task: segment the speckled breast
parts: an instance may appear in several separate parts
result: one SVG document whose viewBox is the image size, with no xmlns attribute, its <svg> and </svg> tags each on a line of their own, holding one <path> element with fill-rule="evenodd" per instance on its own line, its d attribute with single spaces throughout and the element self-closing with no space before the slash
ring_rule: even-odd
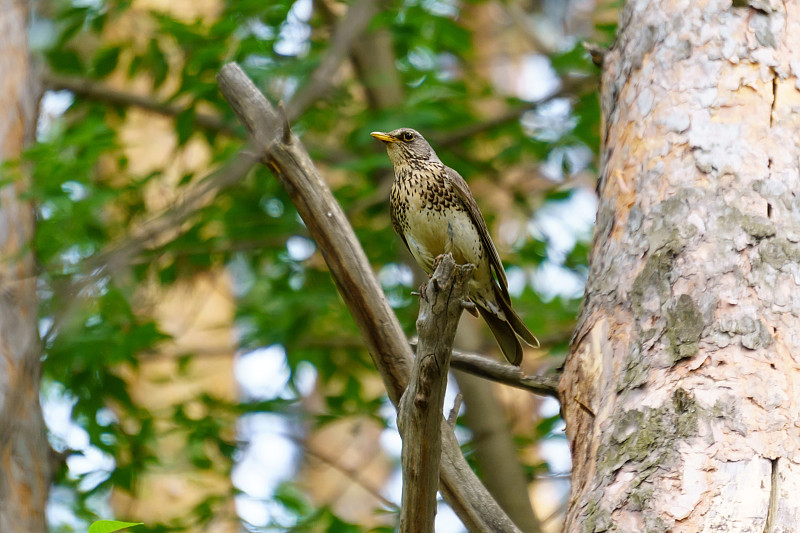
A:
<svg viewBox="0 0 800 533">
<path fill-rule="evenodd" d="M 390 203 L 393 224 L 396 231 L 404 237 L 410 251 L 422 268 L 428 272 L 432 272 L 434 259 L 439 255 L 447 252 L 452 253 L 457 263 L 472 263 L 480 266 L 484 258 L 483 249 L 479 234 L 461 201 L 449 185 L 437 171 L 444 172 L 444 168 L 435 167 L 426 170 L 410 168 L 398 172 L 392 188 Z"/>
</svg>

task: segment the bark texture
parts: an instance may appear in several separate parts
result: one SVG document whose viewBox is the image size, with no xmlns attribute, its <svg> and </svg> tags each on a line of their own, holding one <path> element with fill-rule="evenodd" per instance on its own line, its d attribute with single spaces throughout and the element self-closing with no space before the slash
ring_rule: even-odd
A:
<svg viewBox="0 0 800 533">
<path fill-rule="evenodd" d="M 38 313 L 34 273 L 34 260 L 29 248 L 34 229 L 32 205 L 20 199 L 28 183 L 21 178 L 7 184 L 4 179 L 17 178 L 15 170 L 1 169 L 0 176 L 5 184 L 0 190 L 0 352 L 0 530 L 4 533 L 43 533 L 47 529 L 44 511 L 51 479 L 50 457 L 39 400 L 41 346 L 38 331 Z M 33 139 L 37 110 L 37 94 L 32 81 L 30 60 L 27 42 L 28 3 L 17 0 L 0 0 L 0 164 L 19 157 L 25 145 Z"/>
<path fill-rule="evenodd" d="M 431 278 L 420 291 L 420 308 L 417 324 L 419 341 L 409 383 L 399 402 L 397 423 L 402 439 L 402 467 L 403 479 L 402 508 L 400 514 L 400 533 L 433 533 L 437 504 L 441 450 L 442 412 L 453 342 L 464 302 L 468 297 L 468 283 L 472 276 L 474 265 L 456 265 L 451 254 L 443 255 Z"/>
<path fill-rule="evenodd" d="M 800 329 L 800 80 L 800 3 L 756 0 L 732 6 L 730 0 L 628 0 L 623 11 L 617 41 L 605 58 L 601 102 L 605 123 L 599 211 L 586 300 L 560 388 L 574 464 L 565 531 L 788 532 L 800 530 Z"/>
</svg>

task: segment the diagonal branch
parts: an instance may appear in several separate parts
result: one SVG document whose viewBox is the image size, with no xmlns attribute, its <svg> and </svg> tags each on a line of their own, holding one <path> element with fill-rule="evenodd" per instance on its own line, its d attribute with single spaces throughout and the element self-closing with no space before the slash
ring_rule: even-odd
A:
<svg viewBox="0 0 800 533">
<path fill-rule="evenodd" d="M 320 64 L 312 74 L 310 80 L 292 99 L 287 108 L 287 115 L 290 120 L 297 120 L 311 104 L 323 96 L 333 85 L 335 74 L 342 62 L 346 58 L 354 44 L 363 33 L 378 10 L 374 0 L 358 0 L 349 7 L 347 12 L 335 28 L 331 40 L 330 46 L 325 56 Z"/>
<path fill-rule="evenodd" d="M 125 237 L 111 244 L 84 262 L 83 271 L 87 274 L 56 288 L 65 301 L 46 336 L 51 336 L 72 309 L 80 293 L 102 277 L 134 262 L 141 253 L 163 241 L 167 237 L 182 233 L 180 225 L 202 209 L 212 203 L 220 191 L 241 181 L 258 162 L 247 150 L 241 152 L 222 167 L 188 189 L 182 200 L 149 219 Z M 334 29 L 334 42 L 311 77 L 312 88 L 301 89 L 289 106 L 288 116 L 295 119 L 295 114 L 300 114 L 333 85 L 333 74 L 354 43 L 363 32 L 376 11 L 372 0 L 360 0 L 350 8 Z M 160 102 L 147 97 L 103 87 L 84 79 L 66 77 L 46 72 L 42 77 L 44 85 L 51 89 L 69 90 L 84 97 L 118 105 L 134 106 L 167 116 L 176 116 L 187 109 L 181 105 Z M 196 114 L 195 120 L 199 126 L 238 135 L 237 130 L 213 115 Z"/>
<path fill-rule="evenodd" d="M 451 132 L 433 139 L 436 145 L 448 147 L 456 144 L 476 135 L 493 129 L 521 118 L 525 113 L 557 98 L 561 98 L 572 95 L 579 96 L 595 89 L 598 80 L 592 76 L 570 76 L 562 80 L 561 87 L 555 92 L 528 104 L 521 105 L 510 109 L 503 113 L 487 120 L 466 126 L 459 130 Z"/>
<path fill-rule="evenodd" d="M 381 494 L 380 489 L 374 486 L 367 480 L 362 478 L 361 471 L 341 464 L 339 460 L 327 454 L 320 450 L 315 449 L 305 438 L 291 434 L 284 434 L 283 436 L 292 441 L 297 445 L 303 448 L 305 454 L 330 467 L 341 473 L 354 483 L 366 491 L 386 508 L 396 512 L 399 511 L 399 506 Z"/>
<path fill-rule="evenodd" d="M 409 379 L 412 355 L 405 336 L 376 279 L 369 262 L 343 212 L 299 140 L 293 134 L 287 143 L 281 140 L 281 117 L 237 64 L 227 64 L 218 75 L 221 91 L 244 124 L 267 165 L 271 168 L 288 193 L 322 252 L 332 276 L 360 331 L 385 385 L 390 399 L 397 405 Z M 452 429 L 442 417 L 440 421 L 442 434 L 441 490 L 445 498 L 468 529 L 478 533 L 519 533 L 519 529 L 512 523 L 482 485 L 464 458 Z"/>
<path fill-rule="evenodd" d="M 131 264 L 137 256 L 145 250 L 162 242 L 167 234 L 179 231 L 179 227 L 200 210 L 210 204 L 212 199 L 220 192 L 243 179 L 255 165 L 257 160 L 253 154 L 243 151 L 222 167 L 189 188 L 182 199 L 148 219 L 131 233 L 126 239 L 112 244 L 102 251 L 86 260 L 85 266 L 88 271 L 101 271 L 105 274 L 114 272 L 120 268 Z"/>
<path fill-rule="evenodd" d="M 81 293 L 106 276 L 115 274 L 121 269 L 135 262 L 136 258 L 146 250 L 161 243 L 167 238 L 182 233 L 181 226 L 201 209 L 207 206 L 220 191 L 240 181 L 254 168 L 256 160 L 252 154 L 243 151 L 225 165 L 194 185 L 189 186 L 188 190 L 181 200 L 151 217 L 138 226 L 125 238 L 107 245 L 104 249 L 85 260 L 81 268 L 86 274 L 74 277 L 68 282 L 56 283 L 54 288 L 63 302 L 55 314 L 51 327 L 44 336 L 45 341 L 57 332 L 66 317 L 72 313 Z"/>
<path fill-rule="evenodd" d="M 158 114 L 170 117 L 175 117 L 188 110 L 189 107 L 174 103 L 161 102 L 149 96 L 141 95 L 104 86 L 91 79 L 61 75 L 51 72 L 44 72 L 41 76 L 41 82 L 46 89 L 53 90 L 67 90 L 75 94 L 91 100 L 120 106 L 140 108 Z M 211 114 L 203 113 L 196 113 L 194 117 L 195 124 L 204 129 L 216 131 L 235 137 L 241 137 L 242 133 L 219 117 Z"/>
</svg>

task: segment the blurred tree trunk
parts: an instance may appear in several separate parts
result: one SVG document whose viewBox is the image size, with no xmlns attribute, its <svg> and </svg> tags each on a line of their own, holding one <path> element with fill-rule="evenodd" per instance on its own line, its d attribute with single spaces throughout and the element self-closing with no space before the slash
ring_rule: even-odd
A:
<svg viewBox="0 0 800 533">
<path fill-rule="evenodd" d="M 236 417 L 232 413 L 210 412 L 204 397 L 224 402 L 235 402 L 237 395 L 233 366 L 236 347 L 233 326 L 234 304 L 230 278 L 224 268 L 213 268 L 185 277 L 166 287 L 155 279 L 137 289 L 137 312 L 154 317 L 160 329 L 172 337 L 172 342 L 162 344 L 156 353 L 142 354 L 137 368 L 126 369 L 123 373 L 132 402 L 153 417 L 154 439 L 148 446 L 159 462 L 148 466 L 135 482 L 131 493 L 116 489 L 111 500 L 115 513 L 122 518 L 137 520 L 149 525 L 166 524 L 187 528 L 187 532 L 210 531 L 228 533 L 239 531 L 240 523 L 235 511 L 230 473 L 233 464 L 209 438 L 192 437 L 192 421 L 203 427 L 212 417 L 214 426 L 229 428 L 220 436 L 229 442 L 234 442 Z M 158 212 L 179 200 L 179 181 L 188 173 L 205 174 L 211 165 L 211 151 L 205 140 L 196 135 L 179 147 L 173 119 L 132 107 L 117 129 L 128 162 L 127 173 L 138 177 L 157 171 L 160 178 L 151 182 L 145 196 L 149 211 Z M 136 0 L 131 8 L 108 25 L 105 34 L 109 41 L 130 39 L 137 46 L 147 47 L 156 30 L 151 11 L 162 12 L 183 21 L 209 21 L 217 17 L 222 6 L 217 0 L 189 1 Z M 183 55 L 166 39 L 161 45 L 168 53 L 169 75 L 153 96 L 152 81 L 143 75 L 129 80 L 125 58 L 108 82 L 114 88 L 164 101 L 178 87 Z M 136 432 L 141 420 L 120 413 L 124 427 Z M 210 516 L 208 523 L 198 523 L 195 518 L 201 505 Z M 154 260 L 166 267 L 173 258 L 167 254 Z M 113 164 L 106 171 L 113 176 Z M 177 412 L 186 418 L 182 421 L 176 416 Z"/>
<path fill-rule="evenodd" d="M 47 531 L 45 508 L 52 475 L 49 451 L 39 400 L 41 347 L 38 331 L 38 308 L 34 259 L 29 249 L 34 230 L 34 214 L 30 203 L 21 199 L 28 182 L 19 176 L 10 176 L 17 171 L 8 168 L 1 171 L 2 181 L 15 180 L 0 187 L 0 248 L 3 258 L 0 264 L 0 417 L 0 530 L 4 533 L 43 533 Z M 33 83 L 27 39 L 28 4 L 19 0 L 0 0 L 0 163 L 19 158 L 24 147 L 34 139 L 39 94 Z"/>
<path fill-rule="evenodd" d="M 520 529 L 527 533 L 538 533 L 542 531 L 540 524 L 532 509 L 527 481 L 524 470 L 518 458 L 514 439 L 503 405 L 498 401 L 491 382 L 462 372 L 456 372 L 457 381 L 464 399 L 466 424 L 473 432 L 473 442 L 477 462 L 480 468 L 481 477 L 486 487 L 498 503 Z"/>
<path fill-rule="evenodd" d="M 539 521 L 534 513 L 525 472 L 520 461 L 511 426 L 508 419 L 510 409 L 526 420 L 535 411 L 528 402 L 532 396 L 522 391 L 523 402 L 511 402 L 510 406 L 503 404 L 497 397 L 493 383 L 460 371 L 453 371 L 464 401 L 466 426 L 473 432 L 472 441 L 481 479 L 489 492 L 517 526 L 526 533 L 538 533 L 542 531 Z M 482 320 L 463 312 L 456 338 L 456 348 L 470 352 L 481 352 L 486 346 Z"/>
<path fill-rule="evenodd" d="M 600 185 L 601 197 L 585 303 L 560 388 L 574 465 L 565 532 L 629 531 L 666 532 L 792 532 L 800 528 L 800 355 L 800 167 L 800 82 L 800 3 L 763 0 L 732 7 L 730 1 L 695 2 L 630 0 L 625 4 L 617 41 L 605 58 L 601 100 L 605 125 Z"/>
</svg>

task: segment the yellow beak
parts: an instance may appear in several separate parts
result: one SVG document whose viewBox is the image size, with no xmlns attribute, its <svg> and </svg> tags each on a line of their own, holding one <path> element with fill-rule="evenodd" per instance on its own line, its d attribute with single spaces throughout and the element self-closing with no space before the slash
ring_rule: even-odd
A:
<svg viewBox="0 0 800 533">
<path fill-rule="evenodd" d="M 386 133 L 375 131 L 377 132 L 371 132 L 370 135 L 375 138 L 383 142 L 390 143 L 394 143 L 399 141 Z"/>
</svg>

